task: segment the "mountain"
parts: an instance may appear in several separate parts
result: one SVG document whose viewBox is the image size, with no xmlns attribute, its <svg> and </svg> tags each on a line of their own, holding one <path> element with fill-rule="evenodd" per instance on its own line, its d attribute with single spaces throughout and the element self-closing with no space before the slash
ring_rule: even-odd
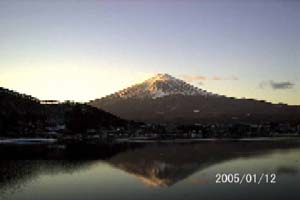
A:
<svg viewBox="0 0 300 200">
<path fill-rule="evenodd" d="M 100 109 L 84 104 L 81 104 L 77 103 L 75 104 L 62 104 L 61 107 L 63 108 L 64 112 L 64 123 L 68 129 L 74 133 L 85 133 L 90 129 L 100 130 L 107 129 L 113 130 L 118 128 L 121 127 L 125 127 L 131 124 L 127 121 L 113 115 Z"/>
<path fill-rule="evenodd" d="M 123 99 L 136 98 L 150 98 L 154 99 L 166 96 L 178 94 L 185 95 L 193 95 L 212 96 L 216 96 L 211 93 L 201 89 L 195 87 L 181 80 L 175 78 L 167 74 L 157 74 L 157 75 L 147 80 L 140 84 L 133 85 L 133 86 L 120 91 L 112 95 L 106 97 L 105 99 L 114 99 L 119 98 Z"/>
<path fill-rule="evenodd" d="M 157 74 L 157 75 L 139 84 L 137 84 L 102 98 L 91 101 L 88 104 L 107 111 L 125 119 L 145 122 L 168 123 L 180 123 L 184 124 L 189 123 L 239 122 L 291 122 L 300 123 L 300 106 L 291 106 L 284 104 L 273 104 L 262 100 L 246 99 L 238 99 L 212 93 L 193 86 L 168 74 Z"/>
<path fill-rule="evenodd" d="M 125 127 L 131 124 L 131 123 L 100 109 L 98 109 L 89 105 L 70 102 L 67 102 L 55 104 L 42 104 L 40 100 L 31 96 L 0 87 L 0 136 L 33 136 L 40 132 L 44 132 L 49 127 L 54 127 L 60 125 L 65 125 L 67 132 L 76 133 L 84 133 L 89 129 L 112 129 L 118 127 Z"/>
<path fill-rule="evenodd" d="M 23 94 L 4 88 L 0 87 L 0 136 L 9 133 L 15 133 L 22 132 L 19 130 L 24 130 L 29 131 L 33 128 L 37 128 L 45 118 L 42 105 L 39 102 L 39 100 L 31 96 Z"/>
</svg>

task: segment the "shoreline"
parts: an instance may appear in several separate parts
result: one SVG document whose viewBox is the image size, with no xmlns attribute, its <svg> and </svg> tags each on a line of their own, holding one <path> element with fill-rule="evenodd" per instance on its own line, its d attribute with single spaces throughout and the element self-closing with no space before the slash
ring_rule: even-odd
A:
<svg viewBox="0 0 300 200">
<path fill-rule="evenodd" d="M 292 135 L 294 136 L 268 137 L 256 137 L 248 138 L 250 137 L 240 138 L 190 138 L 182 139 L 178 138 L 172 139 L 164 139 L 142 138 L 123 138 L 115 139 L 109 142 L 107 141 L 96 142 L 94 141 L 75 140 L 70 143 L 96 144 L 107 143 L 178 143 L 201 142 L 251 142 L 274 141 L 284 141 L 295 140 L 295 139 L 300 141 L 300 135 Z M 68 142 L 59 139 L 47 138 L 0 138 L 0 145 L 10 145 L 8 144 L 17 145 L 41 145 L 46 144 L 44 145 L 51 144 L 67 144 Z"/>
<path fill-rule="evenodd" d="M 121 142 L 140 143 L 146 142 L 144 143 L 157 142 L 167 142 L 165 143 L 174 142 L 209 142 L 222 141 L 226 141 L 231 142 L 229 141 L 236 142 L 246 142 L 265 141 L 280 141 L 291 140 L 296 139 L 300 141 L 300 136 L 284 136 L 282 137 L 264 137 L 244 138 L 200 138 L 180 139 L 129 139 L 116 139 L 117 142 Z"/>
</svg>

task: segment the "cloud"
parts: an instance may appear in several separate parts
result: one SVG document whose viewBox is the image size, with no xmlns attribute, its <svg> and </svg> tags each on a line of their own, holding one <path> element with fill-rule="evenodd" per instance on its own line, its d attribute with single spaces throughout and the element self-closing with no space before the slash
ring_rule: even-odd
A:
<svg viewBox="0 0 300 200">
<path fill-rule="evenodd" d="M 235 76 L 225 77 L 218 76 L 216 75 L 211 77 L 203 76 L 196 76 L 184 75 L 182 76 L 181 76 L 184 80 L 190 82 L 199 81 L 214 80 L 218 81 L 223 80 L 239 80 L 239 78 Z"/>
<path fill-rule="evenodd" d="M 186 81 L 192 82 L 195 81 L 201 81 L 209 79 L 205 76 L 197 76 L 183 75 L 182 78 Z"/>
<path fill-rule="evenodd" d="M 214 76 L 213 75 L 212 80 L 222 80 L 222 78 L 218 76 Z"/>
<path fill-rule="evenodd" d="M 259 88 L 263 89 L 266 88 L 270 87 L 275 90 L 282 89 L 292 89 L 295 85 L 295 84 L 289 81 L 278 82 L 271 80 L 266 82 L 267 81 L 262 82 L 259 84 Z"/>
<path fill-rule="evenodd" d="M 274 89 L 289 89 L 293 88 L 295 84 L 291 82 L 276 82 L 270 81 L 271 87 Z"/>
<path fill-rule="evenodd" d="M 239 80 L 239 78 L 235 76 L 224 77 L 218 76 L 214 76 L 213 75 L 212 80 L 219 81 L 235 81 Z"/>
<path fill-rule="evenodd" d="M 235 76 L 226 77 L 214 76 L 213 76 L 211 80 L 239 80 L 239 78 Z"/>
</svg>

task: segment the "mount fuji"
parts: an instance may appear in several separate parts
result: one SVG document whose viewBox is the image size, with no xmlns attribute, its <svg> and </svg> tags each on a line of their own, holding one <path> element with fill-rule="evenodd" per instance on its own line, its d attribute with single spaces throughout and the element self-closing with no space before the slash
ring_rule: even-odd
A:
<svg viewBox="0 0 300 200">
<path fill-rule="evenodd" d="M 187 83 L 168 74 L 157 74 L 157 75 L 145 81 L 140 84 L 137 84 L 122 90 L 106 97 L 103 99 L 123 99 L 136 98 L 141 99 L 146 98 L 150 98 L 154 99 L 166 96 L 173 95 L 187 95 L 191 96 L 196 95 L 210 96 L 215 95 L 204 90 L 195 87 Z"/>
<path fill-rule="evenodd" d="M 89 105 L 102 109 L 125 119 L 144 122 L 167 123 L 193 123 L 230 122 L 234 123 L 249 122 L 279 122 L 290 121 L 300 122 L 300 106 L 291 106 L 284 104 L 273 104 L 262 100 L 248 99 L 239 99 L 216 94 L 196 87 L 172 76 L 168 74 L 157 74 L 157 75 L 143 82 L 124 89 L 113 94 L 89 102 Z"/>
</svg>

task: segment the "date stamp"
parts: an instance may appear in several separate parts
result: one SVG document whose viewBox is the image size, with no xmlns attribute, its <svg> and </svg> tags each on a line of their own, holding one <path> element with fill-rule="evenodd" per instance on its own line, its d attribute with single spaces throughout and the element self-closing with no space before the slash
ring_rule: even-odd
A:
<svg viewBox="0 0 300 200">
<path fill-rule="evenodd" d="M 277 180 L 276 179 L 277 177 L 275 173 L 263 173 L 259 174 L 253 173 L 246 173 L 242 174 L 238 173 L 217 173 L 215 177 L 216 178 L 215 182 L 218 184 L 262 184 L 275 184 Z"/>
</svg>

